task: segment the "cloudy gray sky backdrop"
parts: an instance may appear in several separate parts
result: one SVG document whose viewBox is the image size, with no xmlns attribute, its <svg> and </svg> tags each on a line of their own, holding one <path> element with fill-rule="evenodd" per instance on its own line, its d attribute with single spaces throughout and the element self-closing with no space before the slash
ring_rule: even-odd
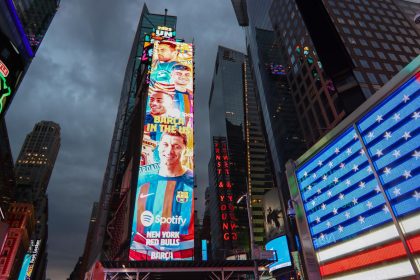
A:
<svg viewBox="0 0 420 280">
<path fill-rule="evenodd" d="M 49 203 L 48 277 L 55 280 L 67 278 L 83 250 L 92 203 L 98 200 L 108 155 L 125 68 L 144 1 L 138 0 L 75 0 L 61 2 L 61 6 L 52 22 L 47 34 L 18 91 L 6 116 L 6 120 L 15 161 L 27 133 L 31 131 L 36 122 L 43 120 L 50 120 L 60 124 L 62 141 L 60 150 L 48 189 Z M 245 41 L 243 31 L 238 25 L 230 1 L 226 0 L 155 0 L 146 2 L 150 12 L 163 14 L 166 7 L 169 14 L 177 16 L 177 38 L 184 38 L 188 43 L 194 40 L 196 47 L 196 90 L 195 99 L 196 171 L 199 191 L 203 191 L 207 184 L 207 166 L 210 152 L 208 117 L 208 99 L 218 44 L 244 52 Z"/>
</svg>

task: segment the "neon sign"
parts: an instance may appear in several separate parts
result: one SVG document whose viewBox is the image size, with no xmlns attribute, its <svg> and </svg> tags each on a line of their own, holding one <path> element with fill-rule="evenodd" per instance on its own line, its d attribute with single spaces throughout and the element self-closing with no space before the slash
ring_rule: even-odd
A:
<svg viewBox="0 0 420 280">
<path fill-rule="evenodd" d="M 225 137 L 214 137 L 214 144 L 216 165 L 218 194 L 220 215 L 221 217 L 222 234 L 225 241 L 234 240 L 238 239 L 237 227 L 238 229 L 237 220 L 234 211 L 232 185 L 230 180 L 229 159 L 227 151 L 227 145 Z"/>
</svg>

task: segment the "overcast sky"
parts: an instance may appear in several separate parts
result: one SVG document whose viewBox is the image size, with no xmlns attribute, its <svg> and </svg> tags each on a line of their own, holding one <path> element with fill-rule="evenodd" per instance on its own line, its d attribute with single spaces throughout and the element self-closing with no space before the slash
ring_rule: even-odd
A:
<svg viewBox="0 0 420 280">
<path fill-rule="evenodd" d="M 6 120 L 15 161 L 27 133 L 31 131 L 37 121 L 48 120 L 59 123 L 61 127 L 61 146 L 48 189 L 49 203 L 48 277 L 55 280 L 66 279 L 73 269 L 77 259 L 83 251 L 92 203 L 98 200 L 110 146 L 125 68 L 144 1 L 134 0 L 74 0 L 61 1 L 61 5 L 6 115 Z M 218 44 L 244 52 L 245 41 L 243 30 L 238 26 L 230 0 L 154 0 L 146 2 L 151 13 L 164 13 L 164 9 L 168 8 L 168 14 L 177 16 L 177 38 L 184 38 L 187 43 L 194 40 L 196 47 L 196 90 L 195 97 L 196 173 L 199 190 L 203 192 L 207 184 L 207 166 L 210 152 L 208 117 L 208 99 L 216 54 Z"/>
</svg>

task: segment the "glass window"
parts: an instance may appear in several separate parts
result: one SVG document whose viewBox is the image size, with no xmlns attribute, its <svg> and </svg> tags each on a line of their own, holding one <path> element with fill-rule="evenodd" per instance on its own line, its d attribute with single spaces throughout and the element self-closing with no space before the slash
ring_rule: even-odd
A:
<svg viewBox="0 0 420 280">
<path fill-rule="evenodd" d="M 356 40 L 352 37 L 348 37 L 348 40 L 350 43 L 355 45 L 356 44 Z"/>
<path fill-rule="evenodd" d="M 369 79 L 371 82 L 371 83 L 376 84 L 378 84 L 378 82 L 374 74 L 372 73 L 367 73 L 367 75 Z"/>
<path fill-rule="evenodd" d="M 386 57 L 384 53 L 380 51 L 378 51 L 377 54 L 381 59 L 386 59 Z"/>
<path fill-rule="evenodd" d="M 354 71 L 355 76 L 357 81 L 361 83 L 365 83 L 365 80 L 361 72 L 357 71 Z"/>
<path fill-rule="evenodd" d="M 361 59 L 360 61 L 359 59 L 360 64 L 365 68 L 369 68 L 369 64 L 368 63 L 366 60 Z"/>
<path fill-rule="evenodd" d="M 399 55 L 399 56 L 403 62 L 409 63 L 407 62 L 409 62 L 408 58 L 404 55 L 400 54 L 402 55 Z"/>
<path fill-rule="evenodd" d="M 361 36 L 362 34 L 360 30 L 356 28 L 355 27 L 354 32 L 355 34 Z"/>
<path fill-rule="evenodd" d="M 392 66 L 388 63 L 384 63 L 385 67 L 388 71 L 393 72 L 394 70 Z"/>
<path fill-rule="evenodd" d="M 361 45 L 366 46 L 368 46 L 367 41 L 364 39 L 359 39 Z"/>
<path fill-rule="evenodd" d="M 375 69 L 377 70 L 381 70 L 382 68 L 379 62 L 375 61 L 371 62 L 373 63 Z"/>
<path fill-rule="evenodd" d="M 379 48 L 379 45 L 377 41 L 373 40 L 372 39 L 371 43 L 374 48 Z"/>
<path fill-rule="evenodd" d="M 388 57 L 389 56 L 391 60 L 396 61 L 397 61 L 397 58 L 395 54 L 393 53 L 388 53 Z"/>
<path fill-rule="evenodd" d="M 401 48 L 396 44 L 392 44 L 393 49 L 397 51 L 401 51 Z"/>
<path fill-rule="evenodd" d="M 349 34 L 351 34 L 350 30 L 348 29 L 350 28 L 344 27 L 342 28 L 344 33 Z"/>
<path fill-rule="evenodd" d="M 374 56 L 373 52 L 370 50 L 366 50 L 366 53 L 368 57 L 373 58 Z"/>
<path fill-rule="evenodd" d="M 387 76 L 383 74 L 379 74 L 379 76 L 382 82 L 385 84 L 388 80 Z"/>
<path fill-rule="evenodd" d="M 389 50 L 390 50 L 390 47 L 388 43 L 384 42 L 381 43 L 384 49 Z"/>
<path fill-rule="evenodd" d="M 354 48 L 354 53 L 359 56 L 362 56 L 362 53 L 360 49 L 358 48 Z"/>
</svg>

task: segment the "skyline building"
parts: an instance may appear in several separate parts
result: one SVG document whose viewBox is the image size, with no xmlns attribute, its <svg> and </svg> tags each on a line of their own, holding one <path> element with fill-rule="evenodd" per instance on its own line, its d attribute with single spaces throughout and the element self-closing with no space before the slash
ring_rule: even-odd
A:
<svg viewBox="0 0 420 280">
<path fill-rule="evenodd" d="M 249 252 L 249 224 L 247 212 L 247 203 L 237 204 L 237 200 L 243 195 L 247 193 L 247 172 L 246 159 L 244 93 L 243 66 L 246 58 L 243 53 L 225 47 L 219 46 L 217 54 L 209 100 L 210 135 L 213 147 L 209 164 L 209 183 L 211 238 L 211 249 L 213 258 L 226 258 L 230 256 Z"/>
<path fill-rule="evenodd" d="M 32 271 L 32 275 L 38 279 L 45 279 L 46 275 L 47 258 L 48 226 L 48 197 L 46 192 L 59 150 L 61 144 L 60 125 L 50 121 L 42 121 L 35 124 L 34 128 L 26 137 L 15 164 L 16 189 L 15 200 L 19 202 L 30 203 L 34 205 L 34 216 L 36 223 L 33 233 L 29 237 L 31 241 L 37 248 L 36 262 L 33 263 Z"/>
<path fill-rule="evenodd" d="M 252 226 L 251 244 L 258 246 L 262 249 L 267 241 L 265 228 L 265 224 L 267 220 L 267 215 L 263 206 L 264 194 L 275 187 L 271 165 L 270 157 L 268 151 L 264 133 L 264 127 L 261 119 L 262 115 L 261 109 L 259 105 L 258 98 L 255 87 L 255 83 L 248 58 L 245 58 L 243 66 L 244 116 L 246 152 L 246 161 L 248 196 L 251 222 Z"/>
<path fill-rule="evenodd" d="M 122 183 L 121 181 L 126 171 L 132 168 L 129 164 L 130 153 L 128 152 L 132 121 L 136 117 L 133 113 L 137 102 L 146 102 L 136 99 L 141 88 L 145 78 L 144 71 L 144 66 L 141 66 L 141 59 L 144 53 L 144 48 L 146 36 L 150 36 L 158 26 L 166 26 L 176 30 L 176 23 L 177 19 L 175 16 L 156 14 L 150 13 L 145 3 L 142 10 L 130 54 L 129 55 L 124 77 L 121 93 L 107 165 L 104 177 L 102 189 L 100 197 L 98 215 L 95 230 L 97 237 L 91 245 L 91 254 L 87 264 L 89 268 L 97 259 L 110 258 L 103 253 L 113 251 L 113 255 L 121 253 L 118 248 L 122 244 L 110 244 L 114 238 L 110 234 L 111 231 L 107 230 L 108 224 L 115 221 L 114 217 L 119 209 L 125 213 L 129 210 L 126 205 L 124 211 L 120 206 L 123 201 L 128 205 L 131 201 L 129 197 L 126 193 L 128 189 L 121 189 Z M 122 230 L 111 225 L 117 232 Z M 120 241 L 115 240 L 116 243 L 121 243 Z M 126 215 L 121 212 L 120 215 Z"/>
<path fill-rule="evenodd" d="M 282 47 L 281 54 L 286 62 L 288 71 L 287 75 L 303 132 L 308 146 L 314 143 L 334 127 L 368 98 L 420 52 L 419 34 L 393 1 L 351 1 L 319 0 L 310 2 L 290 0 L 274 1 L 269 12 L 276 35 Z"/>
<path fill-rule="evenodd" d="M 271 0 L 260 1 L 232 0 L 232 4 L 239 24 L 244 27 L 246 38 L 246 44 L 251 73 L 255 82 L 255 89 L 263 125 L 263 131 L 267 142 L 268 158 L 272 170 L 274 186 L 279 192 L 271 191 L 279 202 L 275 209 L 264 209 L 264 200 L 262 195 L 258 204 L 264 212 L 264 218 L 266 222 L 266 231 L 270 228 L 267 224 L 274 216 L 272 210 L 276 210 L 276 225 L 282 225 L 274 232 L 286 234 L 292 251 L 296 250 L 294 243 L 294 232 L 286 219 L 286 212 L 289 196 L 285 174 L 285 164 L 289 158 L 297 158 L 304 152 L 305 142 L 299 124 L 286 74 L 285 62 L 280 52 L 281 45 L 277 41 L 268 15 L 272 2 Z M 266 235 L 265 243 L 275 236 Z"/>
</svg>

